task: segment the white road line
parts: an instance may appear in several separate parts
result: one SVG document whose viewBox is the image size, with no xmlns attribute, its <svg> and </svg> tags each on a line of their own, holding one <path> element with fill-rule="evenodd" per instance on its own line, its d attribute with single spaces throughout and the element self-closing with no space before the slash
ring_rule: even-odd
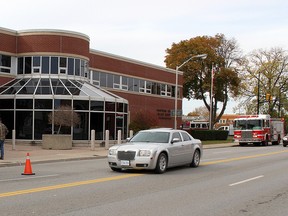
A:
<svg viewBox="0 0 288 216">
<path fill-rule="evenodd" d="M 56 174 L 52 175 L 38 176 L 29 176 L 28 178 L 28 176 L 24 178 L 7 179 L 0 180 L 0 182 L 13 181 L 23 180 L 32 179 L 43 178 L 52 177 L 59 176 L 59 174 Z"/>
<path fill-rule="evenodd" d="M 254 180 L 264 177 L 264 175 L 260 175 L 260 176 L 255 177 L 241 181 L 235 183 L 229 184 L 229 186 L 233 186 L 248 182 Z"/>
</svg>

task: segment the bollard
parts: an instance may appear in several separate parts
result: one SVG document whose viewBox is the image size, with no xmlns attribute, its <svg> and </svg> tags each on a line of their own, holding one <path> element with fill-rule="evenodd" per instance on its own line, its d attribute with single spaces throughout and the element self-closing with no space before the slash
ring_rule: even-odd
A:
<svg viewBox="0 0 288 216">
<path fill-rule="evenodd" d="M 121 130 L 118 130 L 117 133 L 117 144 L 121 144 Z"/>
<path fill-rule="evenodd" d="M 95 130 L 91 130 L 91 150 L 94 151 L 95 149 Z"/>
<path fill-rule="evenodd" d="M 129 133 L 129 138 L 132 138 L 134 133 L 133 130 L 130 130 Z"/>
<path fill-rule="evenodd" d="M 105 149 L 108 150 L 109 148 L 109 130 L 106 130 L 105 133 Z"/>
<path fill-rule="evenodd" d="M 12 150 L 16 150 L 16 133 L 14 128 L 12 131 Z"/>
</svg>

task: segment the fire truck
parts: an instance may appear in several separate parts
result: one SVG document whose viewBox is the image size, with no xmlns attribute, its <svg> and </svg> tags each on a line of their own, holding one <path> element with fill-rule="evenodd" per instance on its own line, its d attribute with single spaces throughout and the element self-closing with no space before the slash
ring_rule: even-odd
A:
<svg viewBox="0 0 288 216">
<path fill-rule="evenodd" d="M 246 145 L 251 143 L 252 144 L 256 144 L 260 145 L 267 146 L 270 141 L 274 145 L 279 145 L 281 140 L 284 136 L 284 119 L 278 118 L 271 118 L 270 115 L 243 115 L 245 116 L 240 116 L 233 121 L 234 133 L 234 142 L 238 142 L 240 146 Z"/>
</svg>

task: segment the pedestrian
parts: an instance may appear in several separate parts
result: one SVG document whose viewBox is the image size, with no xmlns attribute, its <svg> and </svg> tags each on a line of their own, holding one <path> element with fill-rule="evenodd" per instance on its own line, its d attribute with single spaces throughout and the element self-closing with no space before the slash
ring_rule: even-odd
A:
<svg viewBox="0 0 288 216">
<path fill-rule="evenodd" d="M 7 128 L 2 122 L 1 116 L 0 118 L 0 145 L 1 155 L 0 159 L 3 160 L 4 160 L 4 143 L 6 136 L 8 133 L 9 132 Z"/>
</svg>

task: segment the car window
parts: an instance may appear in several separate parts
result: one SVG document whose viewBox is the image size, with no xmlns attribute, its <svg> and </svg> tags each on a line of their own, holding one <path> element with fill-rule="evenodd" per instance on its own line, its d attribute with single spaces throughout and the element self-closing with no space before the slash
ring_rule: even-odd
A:
<svg viewBox="0 0 288 216">
<path fill-rule="evenodd" d="M 181 132 L 181 134 L 183 138 L 184 141 L 188 141 L 192 139 L 191 138 L 187 133 L 183 132 Z"/>
<path fill-rule="evenodd" d="M 169 141 L 169 137 L 170 133 L 168 132 L 140 132 L 134 136 L 130 141 L 131 142 L 149 142 L 164 143 L 168 143 Z"/>
<path fill-rule="evenodd" d="M 182 139 L 179 132 L 174 132 L 172 136 L 172 140 L 175 138 L 179 138 L 180 141 L 182 141 Z"/>
</svg>

